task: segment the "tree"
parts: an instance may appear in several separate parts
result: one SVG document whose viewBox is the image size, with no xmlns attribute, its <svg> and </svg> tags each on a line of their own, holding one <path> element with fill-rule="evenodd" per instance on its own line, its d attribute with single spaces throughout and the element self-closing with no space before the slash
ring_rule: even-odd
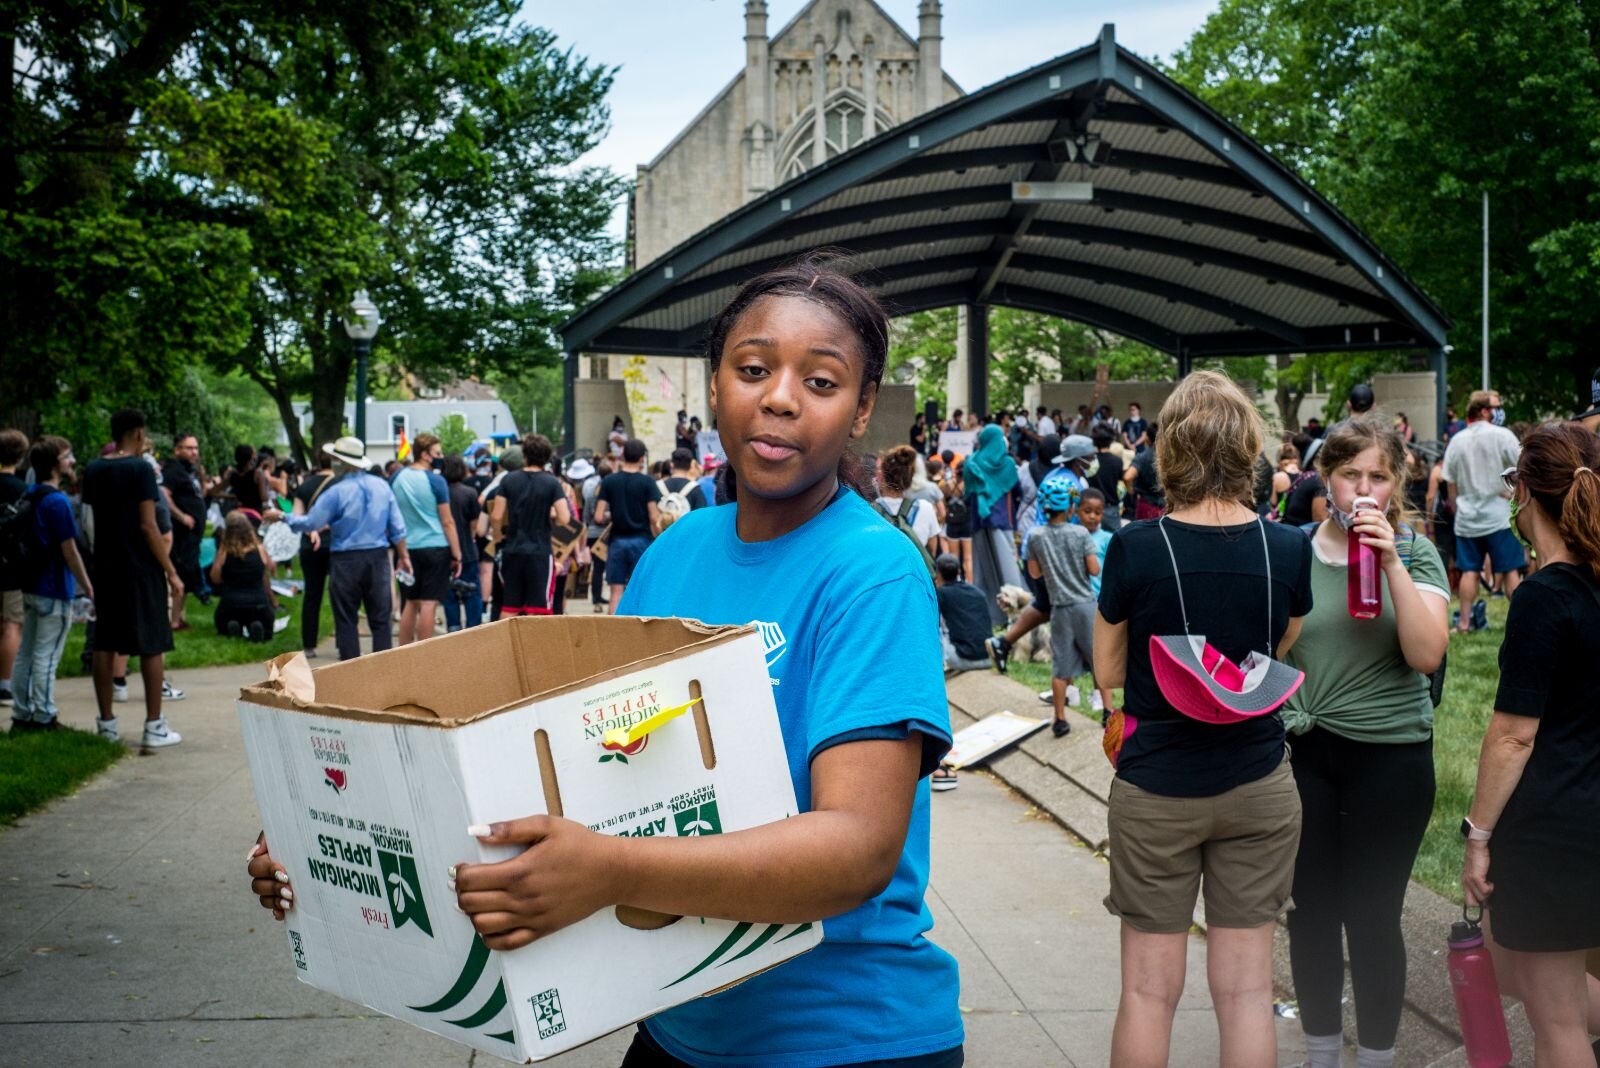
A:
<svg viewBox="0 0 1600 1068">
<path fill-rule="evenodd" d="M 468 425 L 465 417 L 458 413 L 453 413 L 443 417 L 439 423 L 430 431 L 439 439 L 444 455 L 463 454 L 477 441 L 477 436 Z"/>
<path fill-rule="evenodd" d="M 1600 23 L 1593 0 L 1226 0 L 1174 59 L 1175 76 L 1293 166 L 1391 255 L 1455 320 L 1453 342 L 1464 356 L 1479 347 L 1481 199 L 1487 191 L 1491 205 L 1491 282 L 1493 378 L 1517 416 L 1566 411 L 1600 357 L 1600 56 L 1595 52 Z M 1455 361 L 1450 385 L 1459 394 L 1478 380 L 1475 360 Z M 1363 367 L 1352 360 L 1333 365 L 1344 370 Z"/>
<path fill-rule="evenodd" d="M 1111 380 L 1172 379 L 1176 369 L 1172 358 L 1143 344 L 1079 323 L 1039 313 L 998 306 L 989 310 L 990 368 L 990 403 L 992 408 L 1017 408 L 1023 405 L 1026 386 L 1043 381 L 1079 381 L 1095 379 L 1102 367 Z M 893 320 L 886 378 L 915 381 L 919 405 L 931 399 L 942 409 L 946 404 L 948 366 L 955 356 L 958 319 L 956 309 L 950 308 L 916 313 Z"/>
<path fill-rule="evenodd" d="M 315 437 L 338 429 L 353 356 L 341 328 L 342 311 L 355 287 L 368 288 L 386 316 L 375 358 L 402 365 L 426 381 L 555 363 L 559 354 L 552 327 L 606 282 L 616 252 L 604 230 L 622 185 L 609 172 L 574 165 L 604 134 L 612 72 L 560 48 L 550 32 L 518 22 L 511 0 L 459 0 L 429 5 L 383 4 L 383 18 L 359 28 L 310 20 L 236 49 L 232 42 L 213 42 L 205 89 L 258 101 L 289 100 L 299 115 L 329 131 L 333 162 L 287 218 L 264 202 L 246 218 L 264 251 L 252 312 L 258 344 L 239 352 L 236 362 L 274 396 L 283 411 L 296 393 L 310 392 Z"/>
<path fill-rule="evenodd" d="M 4 374 L 11 420 L 29 426 L 46 400 L 67 392 L 85 401 L 130 382 L 174 389 L 179 370 L 199 362 L 243 373 L 268 390 L 296 452 L 305 452 L 293 399 L 311 395 L 313 440 L 329 440 L 340 431 L 353 354 L 340 320 L 355 288 L 369 288 L 387 319 L 373 358 L 379 367 L 402 364 L 428 381 L 555 362 L 554 324 L 603 284 L 616 253 L 604 231 L 621 184 L 610 173 L 574 164 L 604 133 L 611 72 L 561 49 L 550 32 L 518 22 L 514 0 L 350 0 L 321 4 L 243 0 L 141 6 L 70 0 L 52 6 L 0 0 L 0 37 L 10 42 L 13 67 L 1 114 L 0 271 L 7 285 Z"/>
</svg>

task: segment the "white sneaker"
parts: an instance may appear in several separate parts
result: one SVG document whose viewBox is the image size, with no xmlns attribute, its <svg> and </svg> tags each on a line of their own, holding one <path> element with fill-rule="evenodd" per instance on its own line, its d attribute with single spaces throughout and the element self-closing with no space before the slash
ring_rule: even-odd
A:
<svg viewBox="0 0 1600 1068">
<path fill-rule="evenodd" d="M 1041 691 L 1037 694 L 1039 700 L 1042 704 L 1049 705 L 1053 704 L 1053 693 L 1049 690 Z"/>
<path fill-rule="evenodd" d="M 113 682 L 112 691 L 112 701 L 119 703 L 126 703 L 129 699 L 129 689 L 126 683 L 120 684 Z"/>
<path fill-rule="evenodd" d="M 1098 713 L 1104 711 L 1104 705 L 1103 700 L 1098 690 L 1091 692 L 1091 707 L 1092 711 Z"/>
<path fill-rule="evenodd" d="M 182 740 L 181 734 L 169 728 L 166 718 L 162 717 L 156 720 L 146 722 L 143 733 L 142 745 L 147 748 L 158 748 L 179 744 Z"/>
<path fill-rule="evenodd" d="M 1081 692 L 1075 684 L 1069 684 L 1066 688 L 1066 695 L 1065 702 L 1068 707 L 1077 708 L 1081 701 Z"/>
<path fill-rule="evenodd" d="M 179 701 L 184 700 L 186 696 L 185 692 L 173 686 L 170 680 L 164 678 L 162 685 L 162 697 L 164 701 Z"/>
<path fill-rule="evenodd" d="M 109 719 L 96 719 L 96 726 L 98 735 L 106 740 L 115 742 L 120 740 L 118 721 L 116 717 Z"/>
</svg>

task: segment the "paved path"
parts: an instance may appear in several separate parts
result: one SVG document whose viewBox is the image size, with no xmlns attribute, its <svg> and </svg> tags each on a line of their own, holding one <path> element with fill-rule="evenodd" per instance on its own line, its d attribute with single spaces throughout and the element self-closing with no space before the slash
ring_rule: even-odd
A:
<svg viewBox="0 0 1600 1068">
<path fill-rule="evenodd" d="M 280 930 L 247 894 L 241 870 L 259 824 L 232 703 L 240 685 L 259 679 L 259 667 L 183 671 L 177 680 L 190 697 L 168 710 L 185 743 L 151 755 L 133 754 L 83 789 L 0 833 L 0 1064 L 57 1066 L 101 1062 L 193 1066 L 378 1065 L 393 1068 L 499 1063 L 295 982 Z M 969 1065 L 986 1068 L 1106 1064 L 1117 993 L 1117 925 L 1100 904 L 1107 884 L 1103 861 L 995 779 L 969 772 L 956 792 L 935 796 L 931 905 L 937 924 L 932 936 L 960 959 Z M 1204 943 L 1196 937 L 1190 952 L 1191 989 L 1178 1016 L 1173 1065 L 1215 1065 L 1214 1025 L 1203 986 Z M 550 1062 L 568 1068 L 616 1066 L 628 1036 L 615 1035 Z M 66 722 L 87 729 L 93 716 L 88 680 L 65 680 L 59 689 Z M 1280 1022 L 1281 1064 L 1295 1063 L 1295 1026 Z M 131 722 L 141 715 L 137 692 L 124 709 Z"/>
</svg>

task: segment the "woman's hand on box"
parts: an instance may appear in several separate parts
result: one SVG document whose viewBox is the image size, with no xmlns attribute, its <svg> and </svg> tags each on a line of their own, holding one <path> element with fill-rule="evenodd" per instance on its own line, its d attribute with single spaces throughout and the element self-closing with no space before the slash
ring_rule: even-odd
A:
<svg viewBox="0 0 1600 1068">
<path fill-rule="evenodd" d="M 494 864 L 456 864 L 451 870 L 459 904 L 491 950 L 518 949 L 617 902 L 614 839 L 595 833 L 575 821 L 540 815 L 468 829 L 486 845 L 528 845 L 524 852 L 512 859 Z"/>
<path fill-rule="evenodd" d="M 251 890 L 259 899 L 262 906 L 271 911 L 275 920 L 283 921 L 288 910 L 292 910 L 294 895 L 285 869 L 273 859 L 269 852 L 263 830 L 248 854 L 247 873 L 252 877 Z"/>
</svg>

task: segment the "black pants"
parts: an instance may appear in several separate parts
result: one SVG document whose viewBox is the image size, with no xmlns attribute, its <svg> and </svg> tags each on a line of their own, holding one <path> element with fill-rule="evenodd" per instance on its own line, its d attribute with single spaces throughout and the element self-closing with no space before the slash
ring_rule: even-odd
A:
<svg viewBox="0 0 1600 1068">
<path fill-rule="evenodd" d="M 330 553 L 329 592 L 335 623 L 336 641 L 340 660 L 354 659 L 360 655 L 358 632 L 358 611 L 364 608 L 372 638 L 372 651 L 386 650 L 392 646 L 391 624 L 393 611 L 389 549 L 366 549 Z"/>
<path fill-rule="evenodd" d="M 661 1047 L 641 1024 L 637 1029 L 634 1038 L 619 1068 L 689 1068 L 688 1064 L 673 1056 Z M 857 1063 L 857 1068 L 962 1068 L 964 1061 L 964 1046 L 956 1046 L 948 1050 L 913 1057 Z"/>
<path fill-rule="evenodd" d="M 185 589 L 185 594 L 199 597 L 205 590 L 199 563 L 201 535 L 197 531 L 185 529 L 175 524 L 170 555 L 173 564 Z"/>
<path fill-rule="evenodd" d="M 321 608 L 329 574 L 331 554 L 325 543 L 320 550 L 310 551 L 302 548 L 299 555 L 304 582 L 301 621 L 302 650 L 313 650 L 319 642 Z"/>
<path fill-rule="evenodd" d="M 593 605 L 599 605 L 603 603 L 606 586 L 604 574 L 604 562 L 596 559 L 591 562 L 590 598 Z M 592 535 L 589 542 L 592 546 L 594 539 Z"/>
<path fill-rule="evenodd" d="M 1292 765 L 1302 804 L 1302 831 L 1293 885 L 1294 909 L 1288 914 L 1292 970 L 1304 1032 L 1321 1037 L 1341 1032 L 1344 961 L 1341 930 L 1347 939 L 1360 1045 L 1377 1050 L 1393 1048 L 1400 1019 L 1406 979 L 1406 956 L 1400 917 L 1410 874 L 1434 804 L 1435 782 L 1431 740 L 1407 744 L 1358 743 L 1317 728 L 1292 740 Z"/>
</svg>

